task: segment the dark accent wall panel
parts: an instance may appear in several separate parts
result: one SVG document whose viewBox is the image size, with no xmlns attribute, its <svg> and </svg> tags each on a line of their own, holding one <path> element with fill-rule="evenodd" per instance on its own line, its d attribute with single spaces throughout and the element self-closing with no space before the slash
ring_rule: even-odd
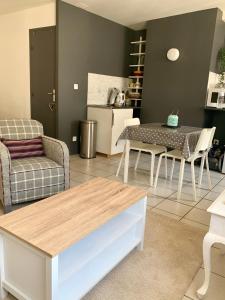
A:
<svg viewBox="0 0 225 300">
<path fill-rule="evenodd" d="M 214 35 L 212 52 L 211 57 L 210 71 L 217 73 L 218 73 L 217 58 L 218 52 L 220 48 L 225 46 L 225 23 L 222 18 L 223 16 L 223 14 L 221 10 L 219 9 L 218 8 L 215 23 L 215 28 Z"/>
<path fill-rule="evenodd" d="M 154 20 L 147 22 L 147 45 L 145 65 L 144 90 L 142 117 L 142 122 L 150 122 L 154 121 L 165 122 L 169 113 L 178 110 L 180 111 L 180 123 L 184 125 L 202 126 L 204 122 L 204 109 L 210 65 L 217 12 L 217 8 L 175 16 Z M 175 62 L 168 61 L 166 55 L 169 48 L 178 48 L 180 51 L 180 58 Z"/>
<path fill-rule="evenodd" d="M 61 1 L 57 1 L 57 36 L 58 70 L 58 137 L 66 142 L 70 149 L 71 153 L 77 153 L 79 149 L 79 143 L 72 143 L 72 135 L 79 135 L 79 121 L 86 118 L 86 114 L 88 73 L 96 73 L 114 76 L 128 76 L 129 52 L 129 42 L 132 36 L 133 31 L 121 25 Z M 79 90 L 73 91 L 73 83 L 79 83 Z"/>
</svg>

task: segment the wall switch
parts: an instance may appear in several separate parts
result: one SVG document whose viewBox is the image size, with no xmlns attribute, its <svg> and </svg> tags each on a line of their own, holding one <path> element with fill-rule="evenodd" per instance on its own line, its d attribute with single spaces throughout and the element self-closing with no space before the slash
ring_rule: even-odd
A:
<svg viewBox="0 0 225 300">
<path fill-rule="evenodd" d="M 77 136 L 73 136 L 72 138 L 72 142 L 76 142 L 77 140 Z"/>
<path fill-rule="evenodd" d="M 74 85 L 74 90 L 78 90 L 79 88 L 79 86 L 76 82 Z"/>
</svg>

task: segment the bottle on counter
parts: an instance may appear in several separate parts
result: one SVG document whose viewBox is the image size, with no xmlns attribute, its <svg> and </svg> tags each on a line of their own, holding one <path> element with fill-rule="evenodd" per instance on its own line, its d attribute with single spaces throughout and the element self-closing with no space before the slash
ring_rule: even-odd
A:
<svg viewBox="0 0 225 300">
<path fill-rule="evenodd" d="M 120 107 L 124 106 L 125 102 L 125 95 L 124 91 L 123 91 L 119 93 L 116 98 L 114 106 L 115 105 L 116 107 Z"/>
</svg>

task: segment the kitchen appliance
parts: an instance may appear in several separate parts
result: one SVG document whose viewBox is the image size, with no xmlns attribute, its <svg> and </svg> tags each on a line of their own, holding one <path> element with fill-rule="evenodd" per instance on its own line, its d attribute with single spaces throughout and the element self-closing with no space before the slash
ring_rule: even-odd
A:
<svg viewBox="0 0 225 300">
<path fill-rule="evenodd" d="M 119 107 L 121 107 L 125 105 L 125 94 L 123 90 L 122 92 L 118 94 L 115 101 L 114 106 Z"/>
<path fill-rule="evenodd" d="M 225 90 L 224 88 L 210 88 L 208 91 L 207 106 L 210 107 L 221 108 L 225 108 L 224 98 Z"/>
<path fill-rule="evenodd" d="M 114 105 L 115 102 L 118 94 L 120 93 L 119 89 L 118 89 L 114 87 L 114 88 L 109 89 L 109 93 L 108 104 L 110 105 Z"/>
<path fill-rule="evenodd" d="M 167 119 L 167 124 L 166 124 L 168 127 L 177 128 L 178 126 L 179 119 L 178 114 L 179 113 L 175 114 L 173 113 L 169 115 Z"/>
</svg>

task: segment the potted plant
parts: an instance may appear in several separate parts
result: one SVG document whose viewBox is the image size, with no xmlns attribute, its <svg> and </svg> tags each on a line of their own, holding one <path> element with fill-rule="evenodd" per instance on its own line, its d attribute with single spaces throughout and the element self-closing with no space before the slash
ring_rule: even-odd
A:
<svg viewBox="0 0 225 300">
<path fill-rule="evenodd" d="M 220 48 L 220 50 L 218 52 L 217 58 L 217 62 L 219 74 L 219 84 L 218 82 L 217 87 L 221 88 L 225 88 L 225 48 L 223 47 L 224 48 Z"/>
</svg>

